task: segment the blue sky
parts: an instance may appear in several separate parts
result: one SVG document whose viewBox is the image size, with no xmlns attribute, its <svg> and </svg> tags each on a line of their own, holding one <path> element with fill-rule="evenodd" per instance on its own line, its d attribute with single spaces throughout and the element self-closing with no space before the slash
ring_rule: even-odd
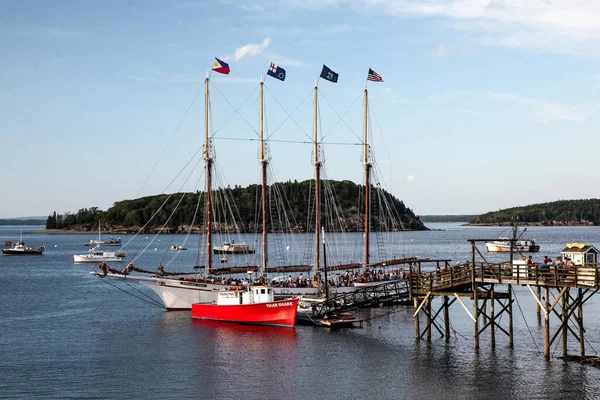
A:
<svg viewBox="0 0 600 400">
<path fill-rule="evenodd" d="M 278 180 L 312 178 L 311 145 L 297 143 L 312 136 L 312 90 L 324 63 L 340 74 L 336 84 L 320 80 L 320 119 L 327 178 L 361 182 L 362 95 L 369 66 L 382 75 L 384 83 L 369 83 L 373 150 L 382 184 L 418 214 L 475 214 L 508 207 L 556 200 L 600 197 L 595 175 L 599 170 L 598 147 L 600 3 L 590 0 L 433 0 L 151 1 L 126 1 L 1 1 L 0 6 L 0 179 L 0 217 L 43 215 L 94 206 L 105 210 L 119 200 L 195 187 L 196 177 L 168 185 L 203 143 L 204 79 L 215 56 L 229 61 L 231 75 L 211 74 L 211 131 L 224 184 L 245 186 L 258 181 L 257 144 L 254 140 L 258 124 L 258 86 L 271 61 L 286 69 L 287 81 L 265 80 L 265 109 L 272 165 Z"/>
</svg>

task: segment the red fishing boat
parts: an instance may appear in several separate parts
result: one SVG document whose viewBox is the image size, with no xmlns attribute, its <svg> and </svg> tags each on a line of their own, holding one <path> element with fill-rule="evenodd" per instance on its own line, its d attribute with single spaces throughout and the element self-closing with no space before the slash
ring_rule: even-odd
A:
<svg viewBox="0 0 600 400">
<path fill-rule="evenodd" d="M 252 286 L 248 288 L 234 286 L 226 290 L 219 291 L 216 303 L 193 303 L 191 313 L 193 318 L 245 324 L 290 327 L 294 327 L 296 322 L 298 299 L 290 299 L 274 301 L 273 288 L 265 286 Z"/>
</svg>

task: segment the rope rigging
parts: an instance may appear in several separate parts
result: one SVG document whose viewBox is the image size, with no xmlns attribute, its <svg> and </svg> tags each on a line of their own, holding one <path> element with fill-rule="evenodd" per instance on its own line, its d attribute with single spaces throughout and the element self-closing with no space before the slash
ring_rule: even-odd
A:
<svg viewBox="0 0 600 400">
<path fill-rule="evenodd" d="M 518 300 L 518 296 L 516 295 L 516 291 L 513 291 L 514 297 L 515 299 L 520 312 L 523 319 L 527 328 L 529 334 L 532 340 L 532 341 L 535 346 L 538 353 L 542 353 L 541 352 L 538 345 L 528 324 Z"/>
<path fill-rule="evenodd" d="M 157 168 L 176 135 L 179 131 L 182 125 L 186 118 L 196 101 L 201 92 L 203 92 L 203 87 L 200 88 L 194 97 L 173 133 L 167 144 L 151 171 L 144 183 L 138 192 L 137 196 L 138 198 L 144 189 Z"/>
</svg>

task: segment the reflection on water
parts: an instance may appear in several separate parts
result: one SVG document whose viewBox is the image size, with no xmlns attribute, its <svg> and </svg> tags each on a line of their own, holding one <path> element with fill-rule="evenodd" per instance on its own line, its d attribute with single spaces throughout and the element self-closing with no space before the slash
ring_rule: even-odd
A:
<svg viewBox="0 0 600 400">
<path fill-rule="evenodd" d="M 560 347 L 553 347 L 550 361 L 546 363 L 540 350 L 543 345 L 543 326 L 537 323 L 535 304 L 526 288 L 516 286 L 514 312 L 515 348 L 509 349 L 506 337 L 498 333 L 496 350 L 491 349 L 488 333 L 482 335 L 480 352 L 474 352 L 473 325 L 461 306 L 455 304 L 451 309 L 452 337 L 449 343 L 434 333 L 432 343 L 416 342 L 412 307 L 376 308 L 359 311 L 359 315 L 366 319 L 363 328 L 334 331 L 301 326 L 295 329 L 249 326 L 192 319 L 188 312 L 167 312 L 131 297 L 90 276 L 88 266 L 73 266 L 72 255 L 82 250 L 88 235 L 34 235 L 30 241 L 48 246 L 47 252 L 37 260 L 0 257 L 0 398 L 62 397 L 119 398 L 223 398 L 271 399 L 342 398 L 395 399 L 404 398 L 427 399 L 536 398 L 542 399 L 595 398 L 600 391 L 600 371 L 594 368 L 560 360 Z M 407 244 L 407 254 L 464 261 L 470 257 L 469 238 L 494 238 L 502 235 L 505 228 L 450 225 L 436 225 L 444 231 L 398 233 L 398 238 Z M 542 245 L 542 251 L 533 257 L 555 256 L 568 241 L 598 244 L 600 228 L 590 227 L 555 228 L 531 227 L 527 233 Z M 600 347 L 599 298 L 594 297 L 585 305 L 586 339 L 590 355 Z M 0 227 L 0 241 L 11 239 L 16 231 Z M 579 346 L 570 339 L 569 352 L 576 354 Z M 142 286 L 141 291 L 150 296 L 155 295 Z"/>
</svg>

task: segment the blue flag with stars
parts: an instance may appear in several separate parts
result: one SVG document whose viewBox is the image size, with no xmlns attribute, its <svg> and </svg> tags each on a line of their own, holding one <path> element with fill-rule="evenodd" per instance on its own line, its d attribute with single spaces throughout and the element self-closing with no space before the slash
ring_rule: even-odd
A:
<svg viewBox="0 0 600 400">
<path fill-rule="evenodd" d="M 272 62 L 266 74 L 277 79 L 284 81 L 286 76 L 286 70 L 281 67 L 280 67 L 273 63 Z"/>
</svg>

